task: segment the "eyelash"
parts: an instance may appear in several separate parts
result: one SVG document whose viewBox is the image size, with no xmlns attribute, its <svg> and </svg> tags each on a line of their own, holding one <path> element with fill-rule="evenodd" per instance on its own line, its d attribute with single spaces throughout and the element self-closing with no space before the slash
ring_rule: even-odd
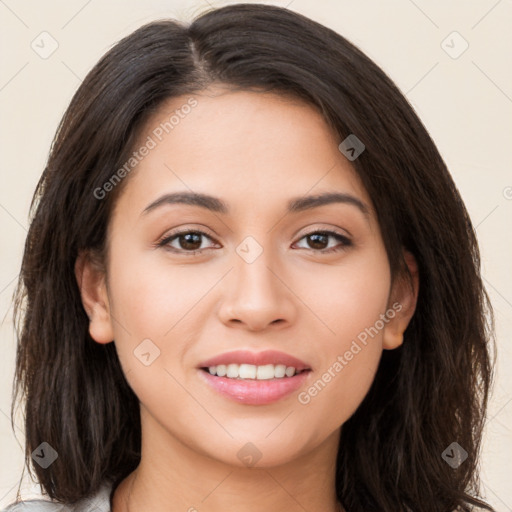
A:
<svg viewBox="0 0 512 512">
<path fill-rule="evenodd" d="M 156 243 L 156 247 L 164 247 L 174 253 L 185 255 L 195 255 L 207 249 L 201 249 L 190 251 L 170 247 L 168 244 L 175 239 L 182 235 L 191 234 L 203 235 L 213 241 L 215 240 L 205 232 L 198 230 L 191 230 L 189 229 L 173 233 L 165 237 Z M 320 234 L 334 237 L 340 242 L 342 243 L 342 246 L 337 246 L 326 249 L 317 250 L 312 248 L 306 249 L 310 251 L 322 254 L 337 252 L 339 252 L 353 245 L 351 240 L 342 234 L 335 231 L 323 230 L 317 230 L 304 234 L 299 240 L 299 241 L 303 239 L 316 234 Z"/>
</svg>

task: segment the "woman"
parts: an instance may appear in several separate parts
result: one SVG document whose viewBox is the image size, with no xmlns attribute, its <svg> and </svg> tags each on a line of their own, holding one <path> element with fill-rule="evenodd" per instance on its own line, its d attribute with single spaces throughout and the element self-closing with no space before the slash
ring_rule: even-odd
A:
<svg viewBox="0 0 512 512">
<path fill-rule="evenodd" d="M 26 395 L 26 459 L 53 504 L 34 499 L 7 509 L 61 510 L 110 510 L 117 512 L 174 510 L 315 511 L 336 512 L 493 510 L 479 499 L 478 453 L 492 375 L 489 344 L 493 339 L 493 314 L 480 276 L 478 244 L 467 211 L 443 160 L 419 119 L 390 79 L 357 48 L 332 30 L 284 8 L 240 3 L 205 13 L 188 26 L 172 21 L 153 22 L 135 31 L 112 48 L 86 77 L 63 118 L 33 201 L 34 214 L 27 239 L 16 304 L 19 332 L 15 396 Z"/>
</svg>

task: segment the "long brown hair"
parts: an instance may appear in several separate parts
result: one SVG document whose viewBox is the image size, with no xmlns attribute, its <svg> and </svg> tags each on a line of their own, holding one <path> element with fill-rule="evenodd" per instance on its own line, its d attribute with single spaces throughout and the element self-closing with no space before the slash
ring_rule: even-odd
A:
<svg viewBox="0 0 512 512">
<path fill-rule="evenodd" d="M 416 310 L 399 349 L 384 351 L 373 385 L 353 416 L 343 425 L 337 459 L 336 492 L 348 512 L 427 512 L 470 511 L 475 504 L 493 510 L 480 499 L 477 469 L 481 438 L 493 372 L 490 350 L 494 337 L 494 319 L 489 299 L 482 283 L 477 238 L 466 209 L 445 164 L 423 125 L 396 86 L 377 65 L 339 34 L 299 14 L 272 5 L 240 4 L 207 11 L 188 25 L 171 20 L 156 21 L 143 26 L 116 44 L 91 70 L 75 94 L 61 122 L 31 204 L 31 220 L 14 304 L 18 340 L 11 420 L 19 393 L 26 399 L 26 466 L 31 474 L 31 463 L 44 492 L 57 501 L 70 504 L 97 491 L 103 481 L 118 482 L 136 468 L 140 461 L 141 435 L 139 404 L 121 369 L 114 343 L 99 344 L 92 340 L 73 269 L 80 250 L 89 250 L 105 256 L 105 236 L 112 209 L 129 176 L 102 199 L 95 194 L 127 160 L 146 120 L 166 99 L 199 91 L 216 81 L 243 90 L 259 89 L 298 97 L 319 109 L 341 140 L 354 133 L 365 144 L 365 151 L 352 163 L 375 206 L 394 280 L 408 271 L 402 257 L 403 247 L 412 252 L 418 262 L 420 287 Z M 31 462 L 31 452 L 45 441 L 60 454 L 47 469 Z M 456 468 L 447 463 L 442 454 L 455 441 L 468 455 Z"/>
</svg>

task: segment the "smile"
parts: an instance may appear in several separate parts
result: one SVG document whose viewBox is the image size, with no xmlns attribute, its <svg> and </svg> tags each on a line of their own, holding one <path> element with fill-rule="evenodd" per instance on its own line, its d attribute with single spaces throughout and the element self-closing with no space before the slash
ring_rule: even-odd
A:
<svg viewBox="0 0 512 512">
<path fill-rule="evenodd" d="M 217 365 L 211 366 L 207 369 L 211 375 L 215 375 L 221 377 L 226 377 L 232 379 L 244 379 L 263 380 L 287 378 L 291 377 L 306 370 L 297 371 L 295 367 L 289 366 L 282 364 L 270 364 L 259 366 L 248 364 L 230 364 L 228 365 Z"/>
</svg>

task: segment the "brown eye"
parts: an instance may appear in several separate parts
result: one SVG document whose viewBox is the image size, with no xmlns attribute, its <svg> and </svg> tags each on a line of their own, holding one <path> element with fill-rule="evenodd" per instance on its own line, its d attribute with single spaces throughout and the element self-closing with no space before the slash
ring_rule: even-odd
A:
<svg viewBox="0 0 512 512">
<path fill-rule="evenodd" d="M 314 231 L 301 238 L 301 240 L 306 239 L 308 246 L 303 248 L 319 252 L 328 253 L 342 250 L 347 247 L 352 245 L 352 242 L 345 236 L 333 231 Z M 334 239 L 341 243 L 337 244 L 339 245 L 329 246 L 329 239 Z"/>
<path fill-rule="evenodd" d="M 201 234 L 190 232 L 192 233 L 181 234 L 177 236 L 177 238 L 180 248 L 188 250 L 195 250 L 200 249 L 202 240 L 201 239 Z"/>
<path fill-rule="evenodd" d="M 189 230 L 187 231 L 183 231 L 172 234 L 166 237 L 158 243 L 158 246 L 169 248 L 171 251 L 176 252 L 193 253 L 202 251 L 206 247 L 201 247 L 204 238 L 212 240 L 207 234 L 201 231 L 193 231 Z"/>
<path fill-rule="evenodd" d="M 329 235 L 324 234 L 320 233 L 314 233 L 306 236 L 308 243 L 312 249 L 324 249 L 326 248 L 325 244 L 329 245 L 328 244 L 329 239 Z"/>
</svg>

